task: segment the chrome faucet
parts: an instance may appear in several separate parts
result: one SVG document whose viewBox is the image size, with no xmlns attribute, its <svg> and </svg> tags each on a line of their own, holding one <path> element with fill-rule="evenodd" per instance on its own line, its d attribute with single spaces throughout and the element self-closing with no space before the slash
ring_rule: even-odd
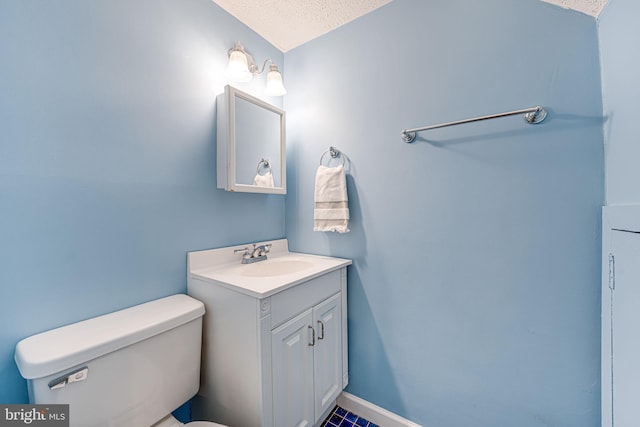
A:
<svg viewBox="0 0 640 427">
<path fill-rule="evenodd" d="M 257 246 L 253 243 L 253 251 L 251 257 L 253 257 L 251 258 L 264 256 L 266 260 L 266 254 L 270 252 L 270 248 L 272 247 L 272 244 L 268 243 L 270 244 L 265 244 Z"/>
<path fill-rule="evenodd" d="M 242 254 L 242 264 L 247 264 L 265 260 L 267 259 L 267 253 L 269 253 L 272 246 L 272 243 L 264 244 L 257 246 L 254 242 L 252 250 L 248 247 L 243 248 L 234 250 L 234 254 Z"/>
</svg>

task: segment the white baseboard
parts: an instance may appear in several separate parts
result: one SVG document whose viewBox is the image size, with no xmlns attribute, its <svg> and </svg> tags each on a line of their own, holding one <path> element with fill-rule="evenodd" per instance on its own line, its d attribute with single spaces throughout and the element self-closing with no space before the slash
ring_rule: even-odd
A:
<svg viewBox="0 0 640 427">
<path fill-rule="evenodd" d="M 422 427 L 400 416 L 371 403 L 352 394 L 343 391 L 337 398 L 337 404 L 341 407 L 381 427 Z"/>
</svg>

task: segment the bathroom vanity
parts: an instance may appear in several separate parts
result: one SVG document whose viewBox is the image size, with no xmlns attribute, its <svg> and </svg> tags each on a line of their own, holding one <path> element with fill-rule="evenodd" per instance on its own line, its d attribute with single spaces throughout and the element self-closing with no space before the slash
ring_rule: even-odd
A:
<svg viewBox="0 0 640 427">
<path fill-rule="evenodd" d="M 313 426 L 319 424 L 334 406 L 336 398 L 348 383 L 347 332 L 346 268 L 351 260 L 289 252 L 287 239 L 272 241 L 267 260 L 245 264 L 241 263 L 242 256 L 235 252 L 241 252 L 245 245 L 188 253 L 188 294 L 203 302 L 205 306 L 201 387 L 193 402 L 193 418 L 209 420 L 237 427 L 290 427 L 302 425 Z"/>
</svg>

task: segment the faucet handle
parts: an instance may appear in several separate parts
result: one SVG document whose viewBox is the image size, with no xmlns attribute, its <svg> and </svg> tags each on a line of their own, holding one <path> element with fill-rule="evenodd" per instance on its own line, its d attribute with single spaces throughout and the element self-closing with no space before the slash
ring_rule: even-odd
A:
<svg viewBox="0 0 640 427">
<path fill-rule="evenodd" d="M 259 255 L 265 255 L 270 252 L 270 248 L 272 247 L 272 244 L 270 243 L 266 244 L 264 244 L 259 246 L 256 248 L 259 252 Z"/>
<path fill-rule="evenodd" d="M 234 250 L 234 254 L 242 254 L 244 259 L 249 256 L 250 256 L 250 250 L 248 247 L 244 247 L 244 248 Z"/>
</svg>

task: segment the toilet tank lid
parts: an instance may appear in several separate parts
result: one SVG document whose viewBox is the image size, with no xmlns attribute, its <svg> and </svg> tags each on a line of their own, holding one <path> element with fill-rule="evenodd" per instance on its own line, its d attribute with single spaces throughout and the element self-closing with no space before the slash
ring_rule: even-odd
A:
<svg viewBox="0 0 640 427">
<path fill-rule="evenodd" d="M 35 379 L 58 373 L 70 368 L 90 361 L 96 358 L 182 325 L 203 316 L 205 311 L 203 303 L 186 295 L 180 294 L 163 298 L 38 334 L 24 339 L 17 344 L 14 358 L 22 376 L 27 379 Z"/>
</svg>

